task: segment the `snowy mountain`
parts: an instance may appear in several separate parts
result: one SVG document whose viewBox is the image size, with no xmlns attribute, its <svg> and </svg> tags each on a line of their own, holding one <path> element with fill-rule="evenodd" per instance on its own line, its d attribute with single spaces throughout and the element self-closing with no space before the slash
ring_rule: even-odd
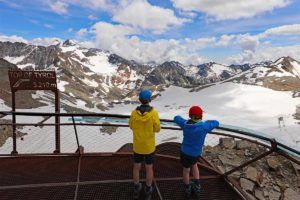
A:
<svg viewBox="0 0 300 200">
<path fill-rule="evenodd" d="M 294 91 L 295 97 L 299 94 L 298 90 L 300 85 L 300 66 L 299 62 L 289 57 L 282 58 L 274 62 L 265 62 L 253 65 L 224 65 L 212 62 L 203 64 L 197 66 L 193 65 L 186 66 L 176 61 L 171 61 L 160 64 L 154 64 L 148 65 L 125 59 L 115 54 L 98 49 L 90 49 L 82 47 L 72 40 L 68 40 L 63 43 L 58 43 L 47 47 L 31 45 L 23 43 L 0 42 L 0 58 L 3 58 L 0 63 L 0 68 L 4 77 L 7 70 L 5 62 L 9 62 L 15 67 L 23 69 L 35 69 L 44 70 L 56 68 L 58 78 L 58 87 L 61 92 L 61 104 L 64 109 L 69 112 L 76 111 L 92 111 L 106 110 L 113 103 L 129 102 L 137 100 L 137 92 L 143 87 L 151 88 L 157 96 L 167 87 L 171 85 L 188 88 L 199 88 L 196 90 L 218 83 L 229 81 L 246 84 L 251 84 L 258 85 L 277 90 L 283 90 Z M 24 108 L 42 104 L 53 101 L 53 97 L 49 93 L 41 92 L 34 92 L 27 97 L 25 102 L 21 102 L 17 105 Z M 8 81 L 2 84 L 1 89 L 9 92 Z M 6 105 L 10 105 L 10 98 L 3 98 Z"/>
<path fill-rule="evenodd" d="M 53 68 L 57 69 L 58 81 L 58 86 L 67 101 L 74 105 L 83 104 L 87 107 L 91 108 L 95 107 L 102 110 L 106 109 L 109 103 L 119 99 L 126 99 L 130 94 L 133 89 L 140 87 L 150 67 L 146 65 L 142 65 L 135 62 L 126 60 L 116 55 L 100 50 L 83 48 L 68 39 L 62 44 L 54 45 L 47 47 L 37 46 L 20 43 L 0 42 L 0 57 L 16 65 L 22 69 L 34 69 L 45 70 Z"/>
<path fill-rule="evenodd" d="M 198 71 L 196 74 L 197 79 L 202 81 L 199 82 L 203 84 L 214 83 L 220 81 L 225 80 L 233 76 L 249 69 L 250 69 L 250 65 L 233 65 L 227 66 L 220 64 L 212 62 L 208 63 L 207 63 L 197 66 Z M 192 71 L 195 71 L 195 67 L 193 67 Z"/>
<path fill-rule="evenodd" d="M 273 62 L 266 62 L 257 64 L 241 76 L 235 79 L 234 81 L 239 83 L 260 85 L 269 88 L 276 90 L 288 91 L 292 91 L 296 92 L 300 90 L 300 63 L 292 58 L 290 57 L 283 57 Z"/>
</svg>

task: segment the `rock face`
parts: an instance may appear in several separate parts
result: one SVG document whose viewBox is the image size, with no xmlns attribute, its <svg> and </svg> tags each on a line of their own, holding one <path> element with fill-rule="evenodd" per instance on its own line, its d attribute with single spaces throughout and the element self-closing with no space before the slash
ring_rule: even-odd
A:
<svg viewBox="0 0 300 200">
<path fill-rule="evenodd" d="M 279 163 L 277 159 L 273 157 L 272 158 L 268 158 L 267 161 L 267 163 L 270 168 L 270 169 L 275 170 L 277 170 L 279 167 Z"/>
<path fill-rule="evenodd" d="M 239 182 L 242 189 L 248 194 L 250 199 L 271 200 L 299 199 L 300 191 L 300 177 L 297 171 L 297 165 L 288 160 L 283 157 L 279 157 L 276 153 L 272 154 L 259 160 L 229 175 L 232 178 Z M 236 141 L 230 138 L 219 138 L 219 144 L 215 146 L 206 146 L 204 147 L 202 156 L 223 173 L 237 167 L 267 150 L 265 147 L 245 141 L 238 140 Z"/>
<path fill-rule="evenodd" d="M 254 182 L 256 182 L 258 178 L 258 172 L 256 168 L 252 167 L 248 167 L 245 172 L 245 174 L 246 178 Z"/>
<path fill-rule="evenodd" d="M 251 181 L 247 179 L 243 178 L 240 179 L 240 184 L 244 191 L 245 190 L 247 192 L 252 192 L 254 187 L 254 183 Z"/>
<path fill-rule="evenodd" d="M 220 138 L 219 141 L 219 143 L 221 147 L 230 149 L 234 148 L 236 144 L 234 139 L 232 138 Z"/>
<path fill-rule="evenodd" d="M 256 144 L 248 142 L 243 140 L 240 140 L 236 142 L 236 145 L 237 149 L 245 149 L 256 148 L 257 146 Z"/>
<path fill-rule="evenodd" d="M 264 200 L 265 198 L 263 194 L 263 191 L 259 189 L 256 189 L 254 193 L 256 198 L 259 200 Z"/>
<path fill-rule="evenodd" d="M 300 198 L 300 194 L 296 192 L 290 188 L 289 188 L 285 190 L 284 193 L 284 200 L 299 200 Z"/>
<path fill-rule="evenodd" d="M 57 46 L 52 46 L 46 47 L 42 46 L 28 45 L 23 43 L 15 42 L 17 43 L 5 42 L 0 42 L 0 58 L 8 59 L 8 57 L 13 58 L 19 58 L 19 60 L 18 64 L 21 65 L 25 65 L 29 63 L 28 67 L 32 67 L 36 66 L 37 69 L 44 69 L 48 67 L 57 62 L 58 62 L 57 57 L 57 55 L 59 51 L 59 47 Z"/>
<path fill-rule="evenodd" d="M 145 84 L 157 85 L 166 84 L 185 87 L 191 87 L 193 84 L 193 80 L 186 75 L 186 71 L 183 67 L 183 65 L 178 62 L 166 62 L 158 66 L 147 76 L 145 80 Z"/>
</svg>

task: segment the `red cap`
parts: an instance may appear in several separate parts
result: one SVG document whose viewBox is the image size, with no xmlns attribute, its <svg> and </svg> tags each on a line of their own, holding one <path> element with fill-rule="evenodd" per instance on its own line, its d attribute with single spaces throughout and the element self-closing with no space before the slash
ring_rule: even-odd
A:
<svg viewBox="0 0 300 200">
<path fill-rule="evenodd" d="M 191 118 L 193 117 L 197 119 L 202 119 L 203 114 L 203 110 L 198 106 L 192 106 L 189 110 L 189 117 Z"/>
</svg>

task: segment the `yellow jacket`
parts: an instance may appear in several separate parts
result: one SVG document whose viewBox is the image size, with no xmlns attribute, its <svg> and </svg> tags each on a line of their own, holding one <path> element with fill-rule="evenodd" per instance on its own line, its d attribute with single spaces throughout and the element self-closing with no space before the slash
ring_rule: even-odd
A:
<svg viewBox="0 0 300 200">
<path fill-rule="evenodd" d="M 161 128 L 160 126 L 160 122 L 159 117 L 157 111 L 153 108 L 148 112 L 146 112 L 142 114 L 139 110 L 136 110 L 132 111 L 130 118 L 129 123 L 130 128 L 133 130 L 133 150 L 135 153 L 142 154 L 149 154 L 154 152 L 155 150 L 155 132 L 159 132 Z"/>
</svg>

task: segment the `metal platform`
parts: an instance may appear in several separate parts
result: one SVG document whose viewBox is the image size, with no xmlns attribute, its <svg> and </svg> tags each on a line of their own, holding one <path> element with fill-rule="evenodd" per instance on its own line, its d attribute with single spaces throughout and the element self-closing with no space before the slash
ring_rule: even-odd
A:
<svg viewBox="0 0 300 200">
<path fill-rule="evenodd" d="M 103 144 L 109 140 L 92 140 L 88 143 L 83 144 L 77 132 L 85 133 L 88 138 L 88 132 L 95 132 L 88 127 L 124 127 L 124 133 L 131 131 L 128 127 L 128 123 L 121 123 L 120 119 L 128 120 L 129 116 L 124 115 L 87 113 L 39 113 L 17 112 L 0 112 L 3 116 L 12 115 L 13 120 L 16 116 L 45 117 L 42 121 L 31 123 L 12 123 L 4 123 L 0 126 L 12 126 L 12 135 L 11 154 L 0 153 L 0 200 L 37 199 L 64 199 L 82 200 L 89 199 L 101 199 L 105 200 L 118 199 L 133 199 L 132 164 L 132 144 L 126 144 L 115 153 L 96 153 L 98 149 L 80 155 L 83 146 L 93 145 L 93 142 Z M 198 166 L 200 170 L 201 194 L 201 199 L 210 200 L 227 200 L 250 199 L 247 192 L 243 191 L 232 174 L 273 153 L 282 156 L 299 165 L 300 152 L 285 144 L 247 129 L 237 128 L 226 126 L 219 126 L 217 130 L 210 133 L 212 141 L 221 137 L 227 137 L 245 141 L 265 147 L 265 151 L 224 172 L 220 172 L 203 158 L 198 159 Z M 168 126 L 173 120 L 160 119 L 165 124 L 162 128 L 169 137 L 162 139 L 156 150 L 156 158 L 154 166 L 155 190 L 152 199 L 158 199 L 183 200 L 184 188 L 182 181 L 182 167 L 179 161 L 180 147 L 179 143 L 165 142 L 177 135 L 176 131 L 181 131 L 180 127 Z M 40 150 L 34 154 L 30 151 L 23 154 L 18 154 L 17 142 L 16 131 L 19 126 L 34 127 L 55 127 L 55 131 L 51 129 L 49 133 L 55 135 L 55 149 L 51 146 L 48 152 L 55 152 L 46 154 L 39 154 Z M 116 123 L 109 124 L 101 122 L 95 123 L 76 123 L 74 117 L 89 117 L 118 119 Z M 62 143 L 60 132 L 61 127 L 71 127 L 75 134 Z M 59 123 L 59 119 L 56 123 L 43 123 L 51 117 L 70 117 L 72 122 Z M 74 139 L 77 148 L 71 148 L 65 153 L 61 153 L 61 146 Z M 141 178 L 143 182 L 145 178 L 145 171 L 141 171 Z M 80 131 L 76 128 L 85 126 L 85 129 Z M 45 138 L 40 142 L 43 146 Z M 74 151 L 78 153 L 69 153 Z"/>
<path fill-rule="evenodd" d="M 113 200 L 114 199 L 133 199 L 132 166 L 132 154 L 128 152 L 124 152 L 124 147 L 123 152 L 119 152 L 112 154 L 108 154 L 60 155 L 43 156 L 41 155 L 6 157 L 0 157 L 0 200 L 18 199 L 23 200 L 47 199 L 51 200 L 68 199 L 78 199 L 82 200 L 93 199 Z M 175 144 L 170 143 L 158 146 L 154 168 L 155 178 L 155 189 L 152 200 L 166 199 L 179 200 L 184 199 L 184 187 L 181 179 L 182 173 L 182 168 L 178 160 L 179 146 Z M 199 160 L 199 167 L 201 175 L 201 199 L 228 200 L 235 200 L 244 199 L 225 180 L 222 176 L 204 161 Z M 145 171 L 142 171 L 141 178 L 145 179 Z M 171 152 L 168 156 L 165 152 Z"/>
</svg>

